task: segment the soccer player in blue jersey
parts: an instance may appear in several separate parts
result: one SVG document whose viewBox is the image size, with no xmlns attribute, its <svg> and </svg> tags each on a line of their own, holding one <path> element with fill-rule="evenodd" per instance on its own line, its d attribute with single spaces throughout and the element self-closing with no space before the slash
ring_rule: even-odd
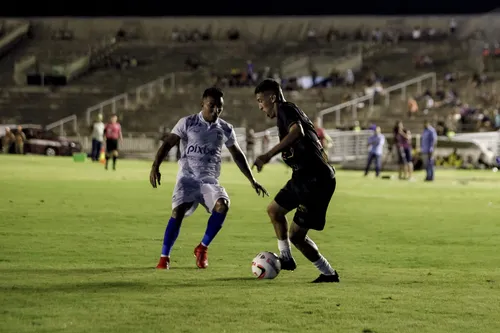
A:
<svg viewBox="0 0 500 333">
<path fill-rule="evenodd" d="M 171 148 L 175 146 L 180 142 L 181 156 L 178 162 L 180 166 L 172 199 L 172 214 L 165 231 L 161 255 L 157 267 L 159 269 L 170 269 L 170 253 L 179 233 L 184 217 L 191 215 L 199 204 L 203 205 L 211 215 L 209 219 L 205 233 L 200 243 L 194 251 L 198 268 L 206 268 L 208 264 L 208 247 L 222 227 L 228 211 L 230 202 L 228 194 L 219 183 L 222 147 L 226 146 L 240 170 L 247 178 L 258 195 L 268 195 L 267 191 L 256 181 L 248 164 L 245 156 L 237 142 L 233 126 L 220 118 L 223 108 L 223 93 L 219 88 L 207 88 L 202 97 L 202 108 L 201 112 L 180 119 L 171 132 L 165 139 L 157 154 L 150 173 L 150 182 L 154 189 L 160 184 L 161 178 L 159 167 Z"/>
</svg>

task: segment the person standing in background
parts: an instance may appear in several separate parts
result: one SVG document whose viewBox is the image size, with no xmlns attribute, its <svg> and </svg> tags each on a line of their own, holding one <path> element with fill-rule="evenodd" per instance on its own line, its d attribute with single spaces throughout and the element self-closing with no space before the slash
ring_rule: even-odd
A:
<svg viewBox="0 0 500 333">
<path fill-rule="evenodd" d="M 377 126 L 374 131 L 373 135 L 368 138 L 369 152 L 367 164 L 365 170 L 365 176 L 367 176 L 371 165 L 374 160 L 375 162 L 375 167 L 376 177 L 378 177 L 380 173 L 381 169 L 381 158 L 383 153 L 383 149 L 385 142 L 385 136 L 381 132 L 381 128 Z"/>
<path fill-rule="evenodd" d="M 6 127 L 5 130 L 5 134 L 2 138 L 2 152 L 5 154 L 9 154 L 11 145 L 15 142 L 15 137 L 13 133 L 11 131 L 9 127 Z"/>
<path fill-rule="evenodd" d="M 264 133 L 264 136 L 262 137 L 261 152 L 268 151 L 269 147 L 269 146 L 271 139 L 270 131 L 268 130 L 267 129 Z"/>
<path fill-rule="evenodd" d="M 253 129 L 249 129 L 246 138 L 246 155 L 248 160 L 250 160 L 250 161 L 255 159 L 255 133 Z"/>
<path fill-rule="evenodd" d="M 26 137 L 22 129 L 22 126 L 19 125 L 15 134 L 15 153 L 18 154 L 24 154 L 24 145 L 26 141 Z"/>
<path fill-rule="evenodd" d="M 429 121 L 427 119 L 424 123 L 424 130 L 421 137 L 421 152 L 425 170 L 426 170 L 426 176 L 425 181 L 434 181 L 434 156 L 435 150 L 437 146 L 437 134 L 435 129 L 431 126 Z"/>
<path fill-rule="evenodd" d="M 399 179 L 403 179 L 412 180 L 413 163 L 412 161 L 411 132 L 405 128 L 402 122 L 398 120 L 396 127 L 394 131 L 396 146 L 398 150 L 399 164 L 400 168 L 399 173 Z"/>
<path fill-rule="evenodd" d="M 92 146 L 91 157 L 92 161 L 98 161 L 100 152 L 104 139 L 104 133 L 105 125 L 102 120 L 103 118 L 102 114 L 98 114 L 97 118 L 92 127 Z"/>
<path fill-rule="evenodd" d="M 113 170 L 116 170 L 116 163 L 118 155 L 118 140 L 123 141 L 121 126 L 118 122 L 116 114 L 111 116 L 110 122 L 106 125 L 104 130 L 104 134 L 106 141 L 106 158 L 105 169 L 108 170 L 108 163 L 110 158 L 112 157 L 113 163 Z"/>
</svg>

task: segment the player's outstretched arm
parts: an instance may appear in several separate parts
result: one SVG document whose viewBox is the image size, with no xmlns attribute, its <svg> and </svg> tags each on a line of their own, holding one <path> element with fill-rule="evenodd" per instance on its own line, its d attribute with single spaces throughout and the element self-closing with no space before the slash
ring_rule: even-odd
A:
<svg viewBox="0 0 500 333">
<path fill-rule="evenodd" d="M 150 182 L 154 189 L 159 185 L 161 185 L 161 175 L 159 171 L 160 166 L 170 150 L 179 143 L 180 137 L 175 134 L 169 133 L 165 138 L 155 157 L 150 174 Z"/>
<path fill-rule="evenodd" d="M 257 157 L 255 163 L 254 161 L 254 166 L 256 166 L 258 171 L 260 172 L 265 164 L 266 164 L 276 155 L 289 147 L 297 140 L 304 136 L 304 132 L 302 126 L 299 122 L 296 122 L 291 125 L 289 129 L 289 133 L 275 146 L 271 150 L 264 154 Z"/>
<path fill-rule="evenodd" d="M 232 146 L 228 147 L 228 149 L 241 172 L 245 175 L 247 179 L 251 182 L 252 186 L 256 191 L 258 195 L 269 195 L 266 189 L 259 184 L 255 179 L 252 172 L 245 155 L 241 149 L 241 148 L 236 141 Z"/>
</svg>

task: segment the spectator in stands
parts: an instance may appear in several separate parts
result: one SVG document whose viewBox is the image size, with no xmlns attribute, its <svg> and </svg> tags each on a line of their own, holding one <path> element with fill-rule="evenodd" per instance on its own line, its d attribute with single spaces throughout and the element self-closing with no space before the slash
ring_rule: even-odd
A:
<svg viewBox="0 0 500 333">
<path fill-rule="evenodd" d="M 92 126 L 92 141 L 91 160 L 95 162 L 95 161 L 99 161 L 99 157 L 101 149 L 104 139 L 104 131 L 105 125 L 102 120 L 103 118 L 102 114 L 99 114 L 96 119 L 96 120 Z"/>
<path fill-rule="evenodd" d="M 9 127 L 6 127 L 5 130 L 5 134 L 2 138 L 2 150 L 4 154 L 8 154 L 10 151 L 12 145 L 15 141 L 15 137 L 13 133 L 11 131 Z"/>
<path fill-rule="evenodd" d="M 351 87 L 354 86 L 355 82 L 355 77 L 353 72 L 352 69 L 348 69 L 346 72 L 345 79 L 345 81 L 344 81 L 346 85 Z"/>
<path fill-rule="evenodd" d="M 189 56 L 188 56 L 185 61 L 185 65 L 186 69 L 192 71 L 196 71 L 200 66 L 200 62 L 194 59 Z"/>
<path fill-rule="evenodd" d="M 183 37 L 182 39 L 181 33 L 177 28 L 173 28 L 171 33 L 171 37 L 172 41 L 177 42 L 178 42 L 182 41 Z"/>
<path fill-rule="evenodd" d="M 248 79 L 252 81 L 253 81 L 253 76 L 255 72 L 254 70 L 254 66 L 252 61 L 251 60 L 247 60 L 247 71 Z"/>
<path fill-rule="evenodd" d="M 227 34 L 228 38 L 230 41 L 234 41 L 239 40 L 240 36 L 240 34 L 239 30 L 235 28 L 230 28 Z"/>
<path fill-rule="evenodd" d="M 316 35 L 316 30 L 314 28 L 310 28 L 307 32 L 307 39 L 310 41 L 316 41 L 317 33 Z"/>
<path fill-rule="evenodd" d="M 352 131 L 356 132 L 360 132 L 361 131 L 361 127 L 359 121 L 357 120 L 355 120 L 353 124 Z"/>
<path fill-rule="evenodd" d="M 419 28 L 418 26 L 414 28 L 412 32 L 412 39 L 415 40 L 419 40 L 421 37 L 421 31 L 420 26 Z"/>
<path fill-rule="evenodd" d="M 476 72 L 472 75 L 471 82 L 472 86 L 477 88 L 480 87 L 486 82 L 487 78 L 485 75 L 477 72 Z"/>
<path fill-rule="evenodd" d="M 434 104 L 434 99 L 429 95 L 425 95 L 424 99 L 425 101 L 425 110 L 424 108 L 423 113 L 427 115 L 429 111 L 429 110 L 433 108 L 435 103 Z"/>
<path fill-rule="evenodd" d="M 500 130 L 500 110 L 495 108 L 493 117 L 494 125 L 494 129 L 496 130 Z"/>
<path fill-rule="evenodd" d="M 417 113 L 419 109 L 418 104 L 415 98 L 414 97 L 410 97 L 408 100 L 408 117 L 411 118 Z"/>
<path fill-rule="evenodd" d="M 453 137 L 454 136 L 457 129 L 457 120 L 454 112 L 451 112 L 447 117 L 445 121 L 445 135 L 449 137 Z"/>
<path fill-rule="evenodd" d="M 457 23 L 455 19 L 453 17 L 450 21 L 449 25 L 449 29 L 450 35 L 454 35 L 456 31 L 457 25 Z"/>
<path fill-rule="evenodd" d="M 19 125 L 15 134 L 15 153 L 18 154 L 24 154 L 24 145 L 26 141 L 26 137 L 23 131 L 23 130 L 22 126 Z"/>
<path fill-rule="evenodd" d="M 270 142 L 271 140 L 270 132 L 267 130 L 266 130 L 262 138 L 262 152 L 268 151 Z"/>
</svg>

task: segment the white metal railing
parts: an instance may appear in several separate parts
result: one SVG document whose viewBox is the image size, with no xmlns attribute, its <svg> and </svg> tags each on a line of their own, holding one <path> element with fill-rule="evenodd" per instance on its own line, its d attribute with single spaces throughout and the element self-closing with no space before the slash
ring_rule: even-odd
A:
<svg viewBox="0 0 500 333">
<path fill-rule="evenodd" d="M 341 104 L 325 109 L 319 112 L 318 117 L 322 124 L 324 115 L 336 112 L 335 117 L 335 122 L 337 126 L 341 126 L 341 110 L 351 107 L 352 109 L 352 117 L 355 121 L 357 118 L 357 114 L 358 104 L 364 102 L 368 102 L 368 107 L 370 111 L 373 111 L 375 94 L 359 97 Z M 390 103 L 390 93 L 399 90 L 401 91 L 401 100 L 406 102 L 407 94 L 407 87 L 416 84 L 418 93 L 422 93 L 422 82 L 425 80 L 432 79 L 432 91 L 436 91 L 436 73 L 432 72 L 414 78 L 384 89 L 385 99 L 385 104 L 387 107 Z"/>
<path fill-rule="evenodd" d="M 78 130 L 77 116 L 74 114 L 47 125 L 44 127 L 48 130 L 55 129 L 53 128 L 59 127 L 59 131 L 60 135 L 64 135 L 64 124 L 69 123 L 67 122 L 72 122 L 73 130 L 76 133 Z"/>
<path fill-rule="evenodd" d="M 130 93 L 126 92 L 109 99 L 90 107 L 86 111 L 86 119 L 87 125 L 91 125 L 91 114 L 97 111 L 102 114 L 107 107 L 111 108 L 111 113 L 115 113 L 119 107 L 123 107 L 126 109 L 130 107 L 130 102 L 137 104 L 141 104 L 145 92 L 150 99 L 158 89 L 160 93 L 164 93 L 166 81 L 170 83 L 170 88 L 174 90 L 175 84 L 175 73 L 171 73 L 158 78 L 152 81 L 137 87 Z"/>
</svg>

